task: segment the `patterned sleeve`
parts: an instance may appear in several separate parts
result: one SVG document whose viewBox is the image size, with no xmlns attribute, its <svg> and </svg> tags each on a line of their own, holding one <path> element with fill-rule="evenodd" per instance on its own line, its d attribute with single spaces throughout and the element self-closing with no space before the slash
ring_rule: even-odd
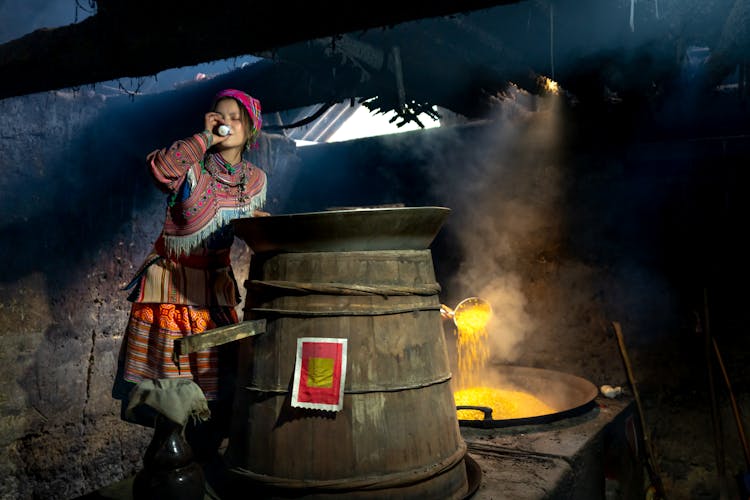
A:
<svg viewBox="0 0 750 500">
<path fill-rule="evenodd" d="M 203 158 L 208 146 L 207 138 L 202 132 L 183 140 L 178 140 L 168 148 L 156 150 L 147 155 L 147 163 L 151 174 L 160 189 L 168 193 L 175 192 L 182 184 L 188 171 L 199 163 Z"/>
</svg>

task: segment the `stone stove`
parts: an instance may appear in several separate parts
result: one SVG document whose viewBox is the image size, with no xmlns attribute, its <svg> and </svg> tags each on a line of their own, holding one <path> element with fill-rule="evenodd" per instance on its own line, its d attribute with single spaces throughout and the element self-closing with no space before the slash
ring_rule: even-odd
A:
<svg viewBox="0 0 750 500">
<path fill-rule="evenodd" d="M 634 431 L 633 401 L 624 397 L 617 399 L 596 398 L 594 407 L 584 414 L 550 423 L 487 429 L 461 426 L 461 433 L 468 446 L 469 455 L 481 469 L 481 481 L 471 500 L 531 500 L 552 498 L 563 499 L 644 498 L 643 478 Z"/>
</svg>

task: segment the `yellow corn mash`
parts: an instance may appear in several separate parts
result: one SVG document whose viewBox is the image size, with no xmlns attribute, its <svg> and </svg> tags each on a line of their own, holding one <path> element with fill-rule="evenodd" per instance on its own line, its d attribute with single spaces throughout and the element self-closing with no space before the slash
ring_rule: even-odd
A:
<svg viewBox="0 0 750 500">
<path fill-rule="evenodd" d="M 475 300 L 467 299 L 457 308 L 454 319 L 456 325 L 458 360 L 458 380 L 461 386 L 469 386 L 477 383 L 474 374 L 487 364 L 490 356 L 489 347 L 487 343 L 488 337 L 486 326 L 492 313 L 488 303 Z"/>
<path fill-rule="evenodd" d="M 492 408 L 492 420 L 525 418 L 554 413 L 557 411 L 529 393 L 492 388 L 478 385 L 481 380 L 480 374 L 484 372 L 490 356 L 486 326 L 492 313 L 489 303 L 473 298 L 462 302 L 456 309 L 454 319 L 456 325 L 458 362 L 458 375 L 455 381 L 458 387 L 465 387 L 454 393 L 456 406 L 482 406 Z M 457 410 L 458 420 L 483 420 L 484 413 L 478 410 Z"/>
<path fill-rule="evenodd" d="M 492 419 L 497 420 L 521 418 L 525 418 L 555 413 L 556 410 L 530 394 L 524 392 L 491 388 L 481 386 L 458 390 L 454 394 L 455 402 L 457 406 L 469 405 L 474 406 L 483 406 L 493 408 Z M 458 420 L 482 420 L 484 416 L 483 412 L 476 410 L 457 410 Z"/>
</svg>

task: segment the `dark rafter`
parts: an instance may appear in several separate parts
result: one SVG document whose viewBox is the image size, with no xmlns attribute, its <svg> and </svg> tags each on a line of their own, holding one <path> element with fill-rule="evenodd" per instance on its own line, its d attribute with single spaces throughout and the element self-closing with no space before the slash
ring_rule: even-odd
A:
<svg viewBox="0 0 750 500">
<path fill-rule="evenodd" d="M 388 0 L 367 4 L 354 4 L 342 1 L 327 2 L 287 1 L 282 3 L 234 0 L 199 1 L 194 0 L 134 1 L 98 0 L 98 13 L 77 24 L 54 29 L 41 29 L 0 46 L 0 98 L 4 98 L 128 77 L 139 77 L 153 75 L 163 70 L 269 51 L 298 42 L 356 31 L 380 29 L 411 20 L 452 15 L 507 4 L 518 3 L 519 0 L 438 0 L 408 2 Z"/>
</svg>

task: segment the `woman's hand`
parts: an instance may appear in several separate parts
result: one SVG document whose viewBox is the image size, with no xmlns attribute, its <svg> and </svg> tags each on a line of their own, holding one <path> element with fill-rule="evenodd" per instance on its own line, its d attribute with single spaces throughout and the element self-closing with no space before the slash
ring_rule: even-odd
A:
<svg viewBox="0 0 750 500">
<path fill-rule="evenodd" d="M 263 211 L 261 210 L 255 209 L 253 213 L 253 216 L 256 217 L 266 217 L 272 215 L 268 212 Z"/>
<path fill-rule="evenodd" d="M 220 113 L 212 111 L 205 114 L 204 118 L 204 122 L 205 130 L 212 134 L 211 145 L 218 144 L 226 140 L 229 136 L 221 136 L 216 133 L 215 132 L 218 126 L 225 124 L 223 117 Z"/>
</svg>

